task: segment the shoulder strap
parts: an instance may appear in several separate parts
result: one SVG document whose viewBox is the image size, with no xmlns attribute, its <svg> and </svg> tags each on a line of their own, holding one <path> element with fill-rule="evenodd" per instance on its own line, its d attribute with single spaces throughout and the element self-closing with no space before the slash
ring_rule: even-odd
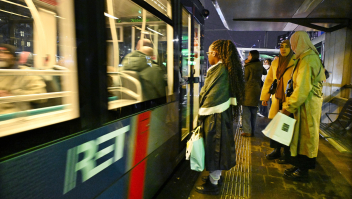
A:
<svg viewBox="0 0 352 199">
<path fill-rule="evenodd" d="M 293 75 L 300 60 L 299 58 L 295 66 L 294 65 L 294 69 L 292 73 L 291 74 L 291 80 L 293 77 Z M 293 81 L 293 80 L 292 79 L 292 81 Z"/>
<path fill-rule="evenodd" d="M 288 69 L 290 67 L 287 67 L 282 74 L 278 80 L 280 80 L 285 73 Z"/>
</svg>

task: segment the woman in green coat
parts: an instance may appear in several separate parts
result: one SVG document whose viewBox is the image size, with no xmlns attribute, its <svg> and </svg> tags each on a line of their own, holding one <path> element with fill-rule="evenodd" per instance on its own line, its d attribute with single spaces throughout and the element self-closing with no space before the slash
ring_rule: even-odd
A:
<svg viewBox="0 0 352 199">
<path fill-rule="evenodd" d="M 284 177 L 287 179 L 297 181 L 308 181 L 308 169 L 315 169 L 315 164 L 318 151 L 319 139 L 319 130 L 322 102 L 323 101 L 322 92 L 323 85 L 322 83 L 325 79 L 324 69 L 319 58 L 319 53 L 311 42 L 307 33 L 302 31 L 298 31 L 292 35 L 290 40 L 292 49 L 295 53 L 298 60 L 296 67 L 294 69 L 292 77 L 294 90 L 283 109 L 282 113 L 289 115 L 293 113 L 296 120 L 294 132 L 290 147 L 291 156 L 290 163 L 295 167 L 285 170 Z"/>
<path fill-rule="evenodd" d="M 234 121 L 239 118 L 240 113 L 240 109 L 237 104 L 243 102 L 244 96 L 244 83 L 242 66 L 239 57 L 238 52 L 234 44 L 229 40 L 217 40 L 209 47 L 208 56 L 209 63 L 212 65 L 207 71 L 207 75 L 205 83 L 200 92 L 200 103 L 198 115 L 198 123 L 201 124 L 201 132 L 205 143 L 205 168 L 209 171 L 210 175 L 205 179 L 205 184 L 196 187 L 197 192 L 205 194 L 219 194 L 219 188 L 217 185 L 221 175 L 221 170 L 228 170 L 236 165 L 236 156 L 233 129 Z"/>
</svg>

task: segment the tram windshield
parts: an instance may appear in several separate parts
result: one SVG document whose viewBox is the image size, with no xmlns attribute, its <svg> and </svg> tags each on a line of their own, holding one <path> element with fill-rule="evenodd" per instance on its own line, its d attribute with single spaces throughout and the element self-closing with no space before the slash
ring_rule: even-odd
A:
<svg viewBox="0 0 352 199">
<path fill-rule="evenodd" d="M 146 10 L 129 0 L 108 0 L 106 4 L 106 12 L 103 14 L 106 16 L 107 38 L 107 53 L 109 109 L 113 109 L 153 99 L 164 97 L 169 93 L 172 93 L 173 71 L 173 54 L 172 27 Z M 170 2 L 165 0 L 163 3 L 158 3 L 158 10 L 162 9 L 169 16 L 171 16 L 171 7 Z M 153 2 L 148 2 L 155 6 Z"/>
<path fill-rule="evenodd" d="M 0 5 L 0 113 L 0 136 L 3 136 L 59 122 L 78 117 L 76 68 L 75 51 L 75 36 L 73 12 L 73 0 L 63 1 L 49 0 L 45 1 L 39 0 L 11 0 L 13 1 L 1 0 Z"/>
</svg>

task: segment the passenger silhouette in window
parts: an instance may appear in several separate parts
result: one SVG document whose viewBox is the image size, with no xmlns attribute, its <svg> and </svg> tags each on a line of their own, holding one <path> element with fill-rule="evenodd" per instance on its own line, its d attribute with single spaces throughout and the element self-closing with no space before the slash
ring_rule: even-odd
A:
<svg viewBox="0 0 352 199">
<path fill-rule="evenodd" d="M 162 97 L 166 95 L 166 81 L 164 77 L 165 75 L 164 71 L 157 62 L 156 62 L 151 58 L 153 55 L 153 45 L 149 39 L 144 39 L 137 42 L 136 50 L 132 52 L 125 56 L 122 62 L 122 67 L 123 65 L 122 71 L 135 71 L 138 75 L 141 83 L 142 89 L 143 101 Z"/>
<path fill-rule="evenodd" d="M 4 97 L 20 95 L 26 95 L 44 93 L 46 92 L 46 86 L 42 78 L 38 76 L 13 75 L 7 75 L 5 76 L 1 76 L 0 81 L 0 97 Z M 16 47 L 6 44 L 0 44 L 0 69 L 25 69 L 27 68 L 24 66 L 20 68 L 18 66 L 16 58 Z M 20 101 L 17 102 L 0 103 L 0 115 L 15 112 L 27 110 L 31 108 L 29 101 Z M 35 103 L 42 103 L 44 100 L 36 100 Z"/>
</svg>

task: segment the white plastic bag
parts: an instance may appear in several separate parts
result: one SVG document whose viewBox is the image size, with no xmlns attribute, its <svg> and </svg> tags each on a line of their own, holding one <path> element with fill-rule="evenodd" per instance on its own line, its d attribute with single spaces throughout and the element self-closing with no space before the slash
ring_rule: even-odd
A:
<svg viewBox="0 0 352 199">
<path fill-rule="evenodd" d="M 293 133 L 296 120 L 279 112 L 278 112 L 272 120 L 263 131 L 262 131 L 264 135 L 274 140 L 287 146 L 289 146 L 293 136 Z"/>
<path fill-rule="evenodd" d="M 186 160 L 189 160 L 190 156 L 193 146 L 193 142 L 199 140 L 200 138 L 200 126 L 198 126 L 193 132 L 191 137 L 187 143 L 186 152 Z"/>
</svg>

